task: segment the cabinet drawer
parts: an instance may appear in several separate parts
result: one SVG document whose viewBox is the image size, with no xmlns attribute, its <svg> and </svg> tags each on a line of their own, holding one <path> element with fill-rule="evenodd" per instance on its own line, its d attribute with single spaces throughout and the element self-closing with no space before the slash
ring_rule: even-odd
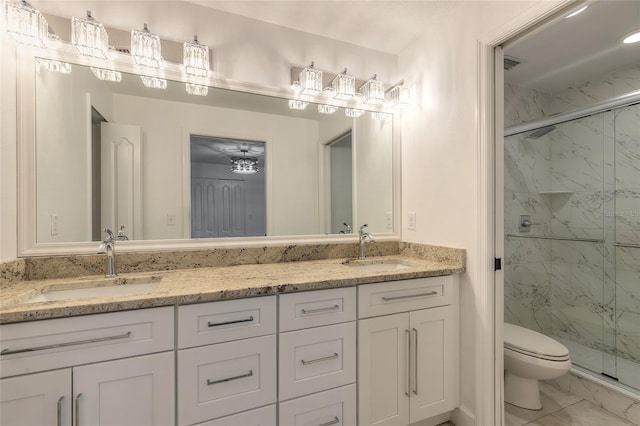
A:
<svg viewBox="0 0 640 426">
<path fill-rule="evenodd" d="M 280 295 L 279 319 L 280 331 L 288 331 L 356 320 L 356 287 L 304 292 Z"/>
<path fill-rule="evenodd" d="M 188 425 L 225 416 L 249 409 L 274 403 L 276 399 L 276 335 L 266 336 L 183 350 L 178 351 L 178 417 L 180 425 Z"/>
<path fill-rule="evenodd" d="M 458 287 L 458 274 L 446 276 L 414 279 L 391 282 L 361 285 L 358 290 L 358 318 L 364 318 L 439 306 L 450 305 L 457 299 Z"/>
<path fill-rule="evenodd" d="M 356 326 L 355 322 L 340 324 L 316 328 L 312 330 L 302 330 L 280 334 L 279 353 L 279 399 L 284 400 L 319 391 L 352 383 L 356 381 Z"/>
<path fill-rule="evenodd" d="M 276 332 L 276 296 L 253 298 L 182 306 L 178 307 L 178 348 L 186 348 L 272 334 Z"/>
<path fill-rule="evenodd" d="M 326 391 L 284 402 L 279 405 L 279 426 L 351 426 L 356 424 L 356 384 Z"/>
<path fill-rule="evenodd" d="M 174 307 L 169 307 L 158 308 L 38 321 L 4 325 L 0 327 L 0 372 L 3 377 L 76 365 L 169 350 L 174 348 Z"/>
<path fill-rule="evenodd" d="M 276 426 L 276 404 L 253 410 L 203 423 L 200 423 L 196 426 Z"/>
</svg>

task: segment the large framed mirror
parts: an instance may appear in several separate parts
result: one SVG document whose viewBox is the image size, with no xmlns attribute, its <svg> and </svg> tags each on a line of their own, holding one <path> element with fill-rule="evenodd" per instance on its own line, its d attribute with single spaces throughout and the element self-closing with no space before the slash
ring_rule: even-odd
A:
<svg viewBox="0 0 640 426">
<path fill-rule="evenodd" d="M 290 109 L 289 102 L 293 92 L 226 81 L 218 77 L 209 79 L 206 96 L 187 94 L 187 82 L 176 64 L 168 64 L 162 72 L 167 82 L 165 89 L 144 87 L 138 70 L 125 55 L 109 67 L 122 73 L 120 82 L 98 80 L 89 61 L 64 46 L 56 51 L 31 51 L 21 54 L 20 93 L 21 165 L 28 176 L 21 185 L 24 195 L 21 205 L 21 255 L 92 252 L 105 227 L 119 231 L 127 249 L 256 244 L 294 240 L 322 241 L 345 237 L 367 223 L 369 232 L 397 240 L 397 202 L 398 162 L 393 117 L 368 111 L 358 118 L 346 117 L 343 107 L 333 114 L 322 114 L 312 101 L 305 110 Z M 70 73 L 55 72 L 41 64 L 51 59 L 70 63 Z M 257 171 L 240 173 L 232 169 L 233 162 L 256 162 Z"/>
</svg>

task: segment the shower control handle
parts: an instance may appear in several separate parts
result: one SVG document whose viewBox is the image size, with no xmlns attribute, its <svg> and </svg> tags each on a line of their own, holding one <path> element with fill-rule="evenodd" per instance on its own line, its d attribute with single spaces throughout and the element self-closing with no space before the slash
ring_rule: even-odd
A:
<svg viewBox="0 0 640 426">
<path fill-rule="evenodd" d="M 535 223 L 531 221 L 531 216 L 529 215 L 520 215 L 519 218 L 519 231 L 522 232 L 530 232 L 530 230 L 531 226 L 536 225 L 540 225 L 539 223 Z"/>
</svg>

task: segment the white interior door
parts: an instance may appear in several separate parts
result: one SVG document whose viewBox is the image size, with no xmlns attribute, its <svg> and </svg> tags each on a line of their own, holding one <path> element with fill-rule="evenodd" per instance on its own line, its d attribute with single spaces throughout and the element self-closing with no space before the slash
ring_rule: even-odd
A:
<svg viewBox="0 0 640 426">
<path fill-rule="evenodd" d="M 130 239 L 143 239 L 142 216 L 142 168 L 141 163 L 142 141 L 142 131 L 139 126 L 102 122 L 101 128 L 101 228 L 107 227 L 115 231 L 125 225 L 125 232 Z"/>
<path fill-rule="evenodd" d="M 246 213 L 247 209 L 245 193 L 245 181 L 237 180 L 206 178 L 192 178 L 191 191 L 192 202 L 191 215 L 191 238 L 198 238 L 237 237 L 246 236 Z"/>
</svg>

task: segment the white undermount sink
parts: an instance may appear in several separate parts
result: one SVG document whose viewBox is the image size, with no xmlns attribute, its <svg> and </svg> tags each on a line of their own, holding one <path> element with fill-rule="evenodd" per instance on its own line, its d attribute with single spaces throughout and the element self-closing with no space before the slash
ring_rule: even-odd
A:
<svg viewBox="0 0 640 426">
<path fill-rule="evenodd" d="M 369 272 L 381 272 L 402 270 L 411 268 L 412 267 L 395 259 L 390 259 L 380 260 L 372 259 L 366 260 L 355 260 L 344 262 L 343 265 L 344 265 L 357 270 Z"/>
<path fill-rule="evenodd" d="M 161 277 L 151 276 L 153 277 L 121 278 L 117 277 L 115 278 L 81 282 L 73 282 L 57 284 L 50 287 L 41 293 L 22 301 L 23 304 L 38 303 L 54 301 L 71 300 L 98 297 L 107 297 L 136 295 L 150 293 L 156 290 L 161 281 Z"/>
</svg>

